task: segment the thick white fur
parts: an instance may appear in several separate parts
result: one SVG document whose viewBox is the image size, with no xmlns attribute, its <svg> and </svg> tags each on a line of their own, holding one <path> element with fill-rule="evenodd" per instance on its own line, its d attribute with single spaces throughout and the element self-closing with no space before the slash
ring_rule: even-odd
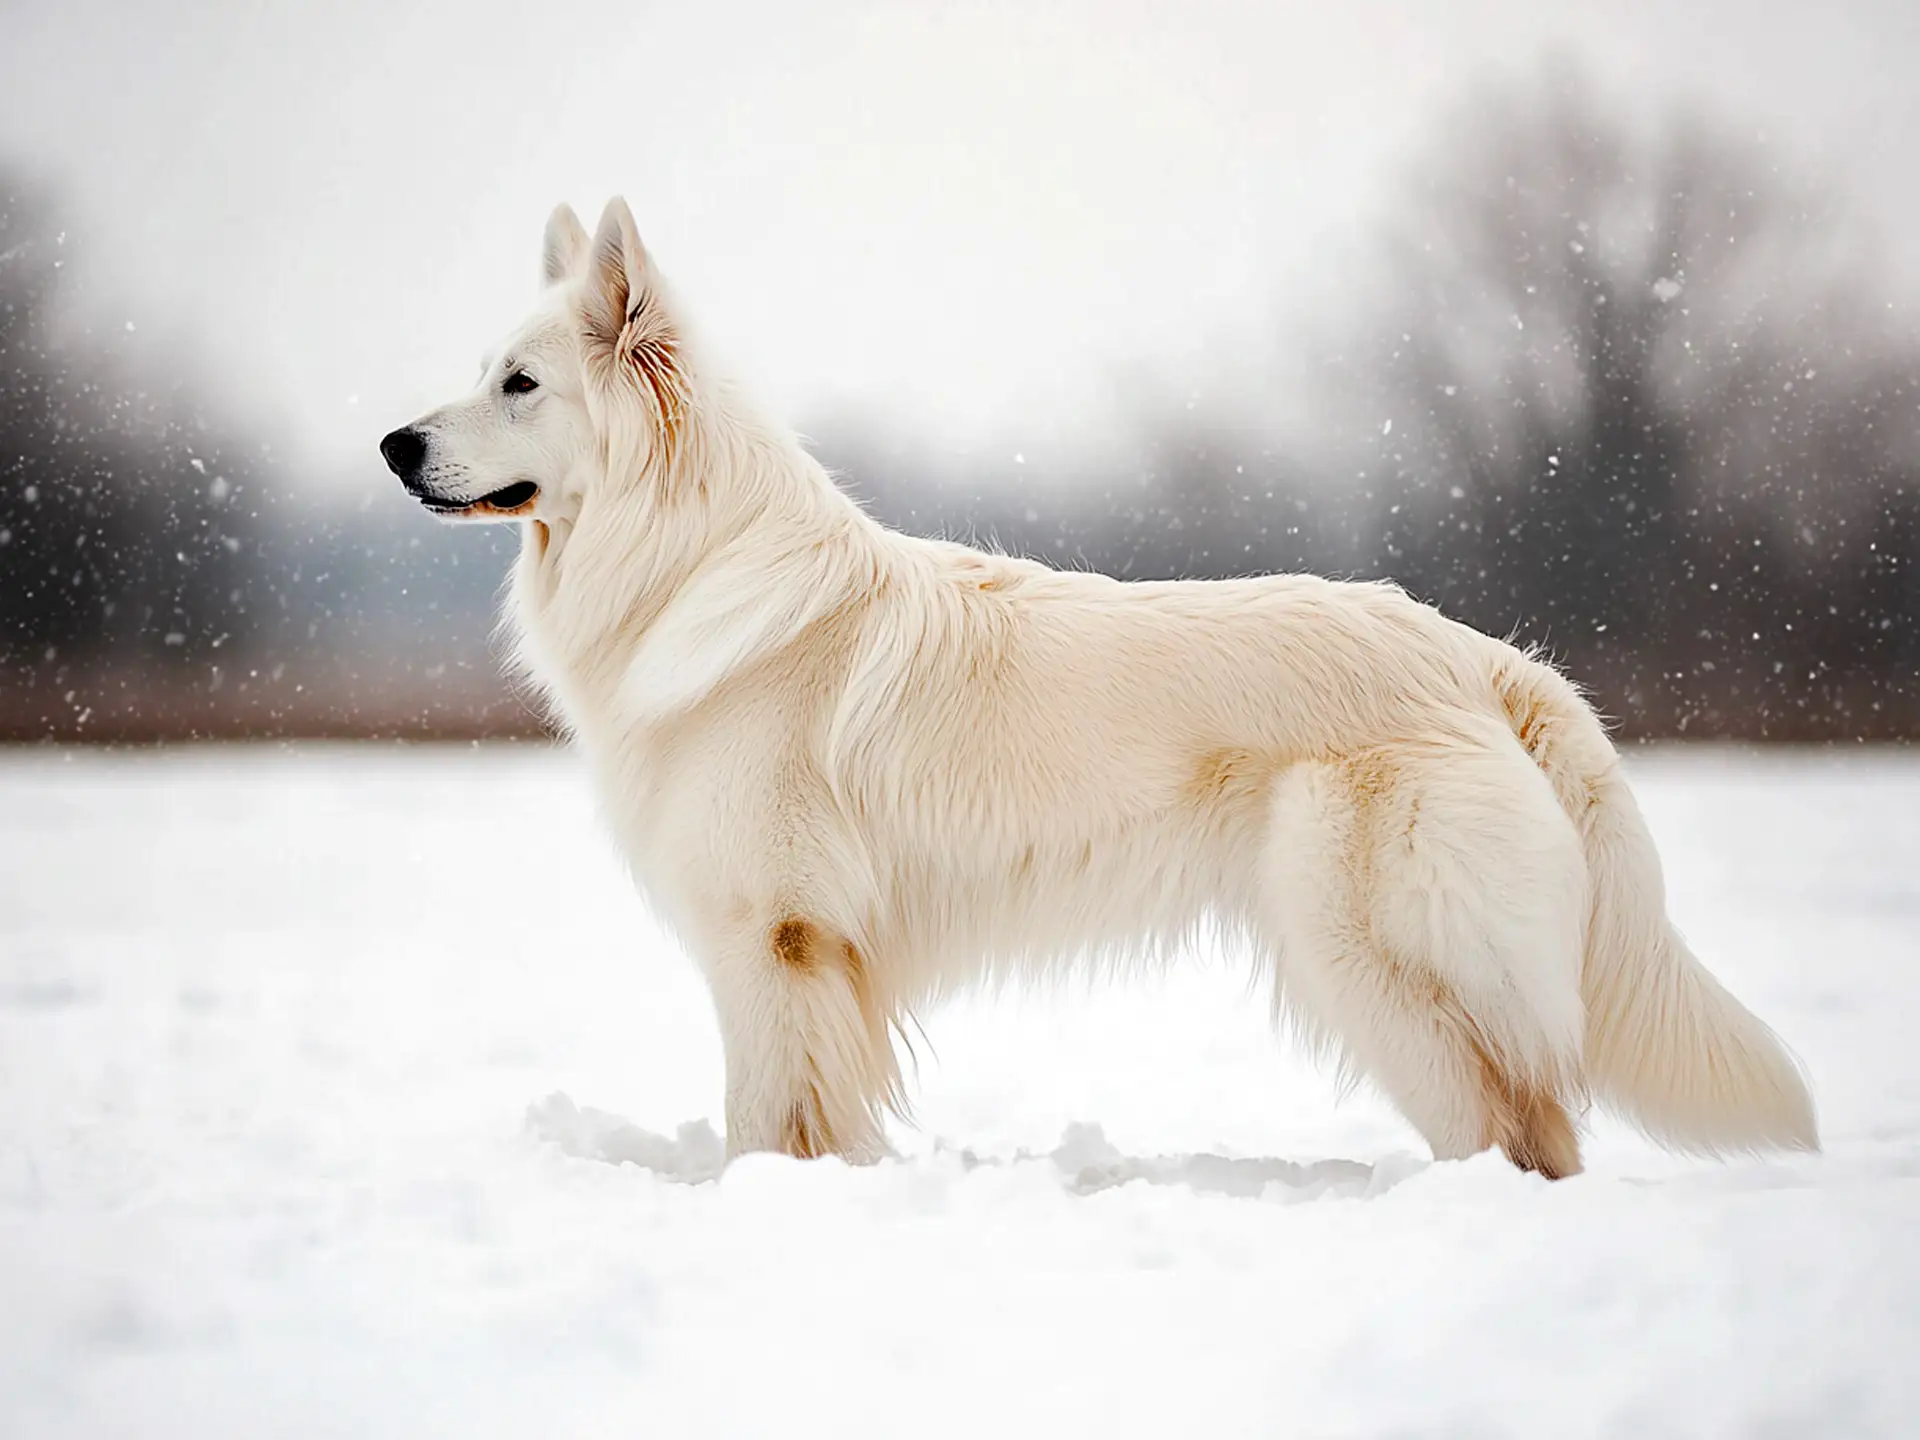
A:
<svg viewBox="0 0 1920 1440">
<path fill-rule="evenodd" d="M 761 421 L 698 356 L 619 200 L 591 241 L 564 206 L 547 228 L 542 302 L 472 398 L 423 418 L 437 476 L 476 495 L 523 477 L 539 482 L 513 581 L 511 615 L 525 663 L 589 758 L 606 812 L 640 885 L 706 971 L 726 1046 L 729 1149 L 881 1155 L 884 1111 L 902 1102 L 891 1035 L 917 1007 L 978 980 L 1175 954 L 1205 926 L 1247 943 L 1272 973 L 1276 1002 L 1382 1087 L 1443 1158 L 1495 1145 L 1549 1175 L 1579 1168 L 1568 1107 L 1592 1092 L 1669 1145 L 1708 1152 L 1817 1145 L 1813 1107 L 1795 1065 L 1771 1033 L 1701 969 L 1665 919 L 1659 863 L 1599 720 L 1556 670 L 1382 586 L 1288 576 L 1219 582 L 1122 583 L 887 531 L 845 498 L 792 434 Z M 540 390 L 509 406 L 495 392 L 509 364 L 536 376 Z"/>
</svg>

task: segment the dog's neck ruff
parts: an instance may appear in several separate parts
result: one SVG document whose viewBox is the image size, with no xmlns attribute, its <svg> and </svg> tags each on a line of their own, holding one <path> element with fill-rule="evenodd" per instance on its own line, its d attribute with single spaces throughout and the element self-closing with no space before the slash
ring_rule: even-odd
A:
<svg viewBox="0 0 1920 1440">
<path fill-rule="evenodd" d="M 689 416 L 687 434 L 665 466 L 656 450 L 625 485 L 593 491 L 573 524 L 542 539 L 530 526 L 515 573 L 513 601 L 521 662 L 554 699 L 569 730 L 654 727 L 697 705 L 728 679 L 790 644 L 822 617 L 871 592 L 885 563 L 886 532 L 843 495 L 793 435 L 713 411 Z"/>
</svg>

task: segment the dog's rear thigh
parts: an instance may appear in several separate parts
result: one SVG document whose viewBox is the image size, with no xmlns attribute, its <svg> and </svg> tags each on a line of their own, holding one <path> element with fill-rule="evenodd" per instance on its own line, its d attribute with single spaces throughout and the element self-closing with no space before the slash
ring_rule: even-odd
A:
<svg viewBox="0 0 1920 1440">
<path fill-rule="evenodd" d="M 1561 1096 L 1578 1093 L 1580 1014 L 1577 990 L 1583 886 L 1572 835 L 1531 776 L 1500 748 L 1459 745 L 1427 751 L 1370 754 L 1343 763 L 1296 766 L 1277 785 L 1266 873 L 1279 994 L 1295 1013 L 1379 1085 L 1443 1160 L 1499 1146 L 1516 1165 L 1557 1178 L 1580 1170 L 1577 1135 Z"/>
</svg>

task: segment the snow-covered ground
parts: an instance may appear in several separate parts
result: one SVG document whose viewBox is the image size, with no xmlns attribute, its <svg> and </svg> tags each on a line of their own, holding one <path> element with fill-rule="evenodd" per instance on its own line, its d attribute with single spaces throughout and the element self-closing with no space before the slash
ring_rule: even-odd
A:
<svg viewBox="0 0 1920 1440">
<path fill-rule="evenodd" d="M 1337 1091 L 1276 1041 L 1243 973 L 1217 960 L 1116 988 L 980 999 L 924 1018 L 917 1130 L 897 1129 L 901 1159 L 868 1169 L 754 1157 L 717 1178 L 721 1061 L 703 987 L 630 896 L 571 760 L 541 750 L 220 750 L 137 756 L 0 754 L 0 1437 L 1122 1436 L 1852 1436 L 1920 1433 L 1920 755 L 1655 754 L 1634 761 L 1685 930 L 1719 974 L 1790 1039 L 1813 1071 L 1830 1149 L 1824 1157 L 1717 1164 L 1669 1158 L 1612 1124 L 1596 1122 L 1586 1176 L 1552 1187 L 1490 1158 L 1436 1166 L 1383 1104 Z"/>
</svg>

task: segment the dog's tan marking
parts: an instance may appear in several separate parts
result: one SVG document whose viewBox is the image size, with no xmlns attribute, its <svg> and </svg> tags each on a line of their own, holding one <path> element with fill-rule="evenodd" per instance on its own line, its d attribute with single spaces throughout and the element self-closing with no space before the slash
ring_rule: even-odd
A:
<svg viewBox="0 0 1920 1440">
<path fill-rule="evenodd" d="M 1510 688 L 1504 697 L 1515 734 L 1523 748 L 1531 755 L 1537 756 L 1545 745 L 1550 714 L 1538 695 L 1530 691 L 1514 693 Z"/>
<path fill-rule="evenodd" d="M 1515 1166 L 1557 1181 L 1582 1172 L 1578 1138 L 1570 1116 L 1557 1097 L 1542 1084 L 1513 1074 L 1469 1026 L 1463 1032 L 1474 1059 L 1487 1120 L 1483 1143 L 1488 1149 L 1497 1145 Z M 1448 998 L 1457 1016 L 1457 1003 Z"/>
<path fill-rule="evenodd" d="M 1582 1172 L 1577 1133 L 1570 1115 L 1558 1098 L 1537 1087 L 1524 1087 L 1517 1093 L 1511 1132 L 1500 1146 L 1514 1164 L 1556 1181 Z"/>
<path fill-rule="evenodd" d="M 1200 757 L 1191 786 L 1195 798 L 1203 803 L 1264 802 L 1275 767 L 1268 759 L 1248 749 L 1228 747 L 1207 752 Z"/>
<path fill-rule="evenodd" d="M 783 1124 L 782 1147 L 784 1152 L 797 1158 L 811 1159 L 838 1153 L 839 1147 L 821 1099 L 818 1077 L 816 1072 L 807 1081 L 805 1095 L 794 1103 Z"/>
<path fill-rule="evenodd" d="M 680 367 L 678 342 L 670 332 L 661 333 L 650 328 L 631 339 L 629 353 L 636 372 L 650 399 L 666 458 L 670 462 L 678 452 L 686 397 L 686 383 Z"/>
<path fill-rule="evenodd" d="M 779 921 L 773 928 L 770 935 L 770 948 L 776 960 L 789 970 L 798 973 L 810 973 L 817 965 L 820 936 L 817 928 L 808 920 L 796 916 Z"/>
<path fill-rule="evenodd" d="M 514 507 L 501 507 L 485 501 L 478 501 L 468 507 L 468 512 L 506 519 L 520 517 L 527 514 L 538 501 L 538 493 L 533 497 Z"/>
<path fill-rule="evenodd" d="M 955 568 L 959 576 L 979 592 L 997 592 L 1006 590 L 1012 584 L 1012 577 L 998 568 L 984 555 L 969 555 L 956 558 Z"/>
</svg>

